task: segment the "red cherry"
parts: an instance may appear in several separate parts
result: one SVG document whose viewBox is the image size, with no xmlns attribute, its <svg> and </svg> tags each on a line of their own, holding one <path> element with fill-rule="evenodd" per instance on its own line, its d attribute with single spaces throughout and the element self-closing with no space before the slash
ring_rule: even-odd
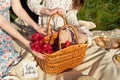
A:
<svg viewBox="0 0 120 80">
<path fill-rule="evenodd" d="M 71 45 L 69 44 L 71 44 L 69 40 L 67 40 L 64 45 L 64 47 L 67 47 Z"/>
</svg>

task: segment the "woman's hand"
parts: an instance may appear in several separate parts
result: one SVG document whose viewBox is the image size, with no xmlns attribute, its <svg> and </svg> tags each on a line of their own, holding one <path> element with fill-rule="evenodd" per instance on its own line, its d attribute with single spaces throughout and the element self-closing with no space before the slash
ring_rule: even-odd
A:
<svg viewBox="0 0 120 80">
<path fill-rule="evenodd" d="M 43 60 L 44 59 L 46 58 L 44 57 L 45 55 L 41 53 L 35 51 L 31 49 L 29 40 L 26 44 L 25 42 L 25 45 L 27 48 L 28 49 L 33 53 L 33 55 Z"/>
<path fill-rule="evenodd" d="M 35 51 L 31 50 L 31 51 L 33 54 L 34 55 L 39 58 L 43 60 L 44 59 L 46 59 L 44 57 L 45 55 Z"/>
<path fill-rule="evenodd" d="M 45 14 L 50 16 L 57 13 L 61 15 L 64 15 L 65 13 L 65 12 L 62 8 L 58 8 L 52 9 L 43 8 L 41 11 L 42 14 Z"/>
<path fill-rule="evenodd" d="M 65 15 L 65 11 L 61 8 L 55 8 L 57 9 L 57 13 L 61 15 Z"/>
<path fill-rule="evenodd" d="M 46 33 L 47 31 L 48 30 L 44 27 L 42 27 L 38 26 L 40 27 L 36 30 L 37 32 L 42 34 L 44 35 L 48 34 Z"/>
<path fill-rule="evenodd" d="M 56 13 L 61 14 L 59 15 L 64 15 L 65 13 L 63 9 L 59 8 L 55 8 L 55 9 L 50 10 L 48 14 L 51 15 L 55 14 Z"/>
<path fill-rule="evenodd" d="M 48 30 L 44 27 L 42 27 L 36 24 L 37 25 L 33 26 L 34 28 L 37 32 L 42 34 L 44 35 L 48 34 L 46 33 L 47 31 Z"/>
</svg>

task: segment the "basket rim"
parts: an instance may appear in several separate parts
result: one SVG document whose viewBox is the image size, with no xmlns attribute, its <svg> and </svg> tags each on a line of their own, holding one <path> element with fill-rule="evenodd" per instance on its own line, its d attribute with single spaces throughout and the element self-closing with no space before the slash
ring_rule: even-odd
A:
<svg viewBox="0 0 120 80">
<path fill-rule="evenodd" d="M 67 47 L 56 51 L 51 54 L 45 53 L 43 54 L 46 56 L 52 55 L 56 55 L 56 53 L 59 54 L 57 53 L 68 48 L 75 46 L 80 46 L 81 47 L 82 46 L 87 47 L 88 43 L 81 43 L 77 44 L 71 45 Z"/>
</svg>

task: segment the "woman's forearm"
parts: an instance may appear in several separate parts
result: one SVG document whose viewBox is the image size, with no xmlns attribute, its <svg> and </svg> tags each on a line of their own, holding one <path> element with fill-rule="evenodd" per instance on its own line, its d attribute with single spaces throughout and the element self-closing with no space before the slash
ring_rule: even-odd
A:
<svg viewBox="0 0 120 80">
<path fill-rule="evenodd" d="M 1 14 L 0 16 L 0 28 L 7 32 L 9 34 L 13 37 L 15 38 L 24 44 L 24 46 L 28 48 L 35 56 L 39 58 L 44 59 L 44 55 L 32 50 L 30 47 L 30 41 L 24 38 L 15 28 L 11 25 L 9 21 L 7 21 Z"/>
<path fill-rule="evenodd" d="M 39 27 L 37 24 L 37 22 L 36 24 L 24 9 L 23 9 L 21 5 L 20 0 L 16 0 L 16 1 L 13 0 L 12 3 L 12 8 L 15 14 L 29 25 L 32 26 L 36 31 Z"/>
<path fill-rule="evenodd" d="M 13 37 L 20 41 L 21 42 L 26 46 L 29 44 L 29 41 L 22 36 L 10 23 L 10 22 L 5 19 L 1 14 L 0 16 L 0 27 L 9 34 Z"/>
</svg>

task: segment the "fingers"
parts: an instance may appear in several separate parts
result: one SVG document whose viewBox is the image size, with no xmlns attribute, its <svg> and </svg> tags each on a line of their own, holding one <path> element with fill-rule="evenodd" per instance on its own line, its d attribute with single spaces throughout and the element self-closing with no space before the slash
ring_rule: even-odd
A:
<svg viewBox="0 0 120 80">
<path fill-rule="evenodd" d="M 43 60 L 45 59 L 45 55 L 35 51 L 32 51 L 33 54 L 37 57 Z"/>
<path fill-rule="evenodd" d="M 42 28 L 44 29 L 40 32 L 44 35 L 48 34 L 47 33 L 47 29 L 46 28 Z"/>
<path fill-rule="evenodd" d="M 61 8 L 57 8 L 57 13 L 61 15 L 64 15 L 65 13 L 65 11 Z"/>
<path fill-rule="evenodd" d="M 51 9 L 51 14 L 49 15 L 52 15 L 58 13 L 58 10 L 57 9 L 53 9 L 52 11 Z"/>
<path fill-rule="evenodd" d="M 33 55 L 43 60 L 45 59 L 45 55 L 41 53 L 35 51 L 30 48 L 30 45 L 26 47 L 33 53 Z"/>
<path fill-rule="evenodd" d="M 50 11 L 49 10 L 49 15 L 52 15 L 57 13 L 61 15 L 64 15 L 65 13 L 65 11 L 61 8 L 56 8 L 54 9 Z"/>
<path fill-rule="evenodd" d="M 40 55 L 38 57 L 43 60 L 45 59 L 45 55 L 44 55 L 40 53 L 37 53 Z"/>
<path fill-rule="evenodd" d="M 37 29 L 38 32 L 44 35 L 48 34 L 46 33 L 47 31 L 47 29 L 43 27 L 39 27 L 41 28 Z"/>
</svg>

